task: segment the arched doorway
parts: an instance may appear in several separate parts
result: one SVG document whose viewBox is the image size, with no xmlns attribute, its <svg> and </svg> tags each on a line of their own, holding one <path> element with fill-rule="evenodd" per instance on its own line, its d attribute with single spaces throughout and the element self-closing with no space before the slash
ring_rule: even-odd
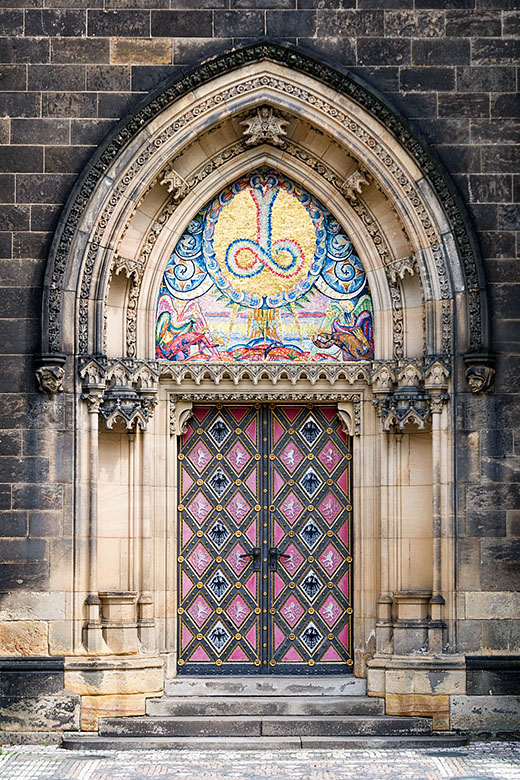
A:
<svg viewBox="0 0 520 780">
<path fill-rule="evenodd" d="M 160 653 L 168 660 L 168 675 L 178 673 L 180 584 L 179 579 L 179 459 L 194 409 L 219 403 L 230 408 L 333 407 L 353 448 L 352 525 L 356 551 L 351 596 L 354 674 L 364 675 L 369 658 L 402 655 L 419 650 L 436 654 L 455 639 L 454 541 L 453 402 L 461 386 L 460 357 L 469 350 L 485 349 L 488 337 L 483 282 L 464 216 L 438 165 L 394 112 L 356 80 L 282 47 L 254 46 L 210 62 L 152 97 L 101 149 L 74 193 L 54 242 L 47 277 L 43 324 L 46 370 L 59 372 L 65 356 L 73 357 L 66 384 L 73 397 L 76 420 L 76 564 L 71 646 L 79 653 Z M 290 310 L 251 317 L 231 308 L 229 322 L 243 322 L 250 353 L 221 355 L 241 347 L 237 341 L 217 345 L 202 333 L 188 345 L 175 341 L 184 323 L 161 320 L 156 303 L 172 252 L 202 208 L 235 182 L 258 170 L 274 171 L 326 208 L 352 241 L 371 292 L 373 349 L 368 328 L 355 320 L 363 311 L 343 305 L 338 316 L 323 314 L 314 339 L 298 334 L 299 317 Z M 266 337 L 273 349 L 292 349 L 298 355 L 268 360 Z M 238 264 L 242 271 L 258 262 L 252 254 Z M 125 629 L 109 616 L 118 613 L 127 615 Z M 242 239 L 262 245 L 259 232 Z M 287 249 L 283 265 L 299 259 Z M 334 359 L 314 360 L 318 350 Z"/>
</svg>

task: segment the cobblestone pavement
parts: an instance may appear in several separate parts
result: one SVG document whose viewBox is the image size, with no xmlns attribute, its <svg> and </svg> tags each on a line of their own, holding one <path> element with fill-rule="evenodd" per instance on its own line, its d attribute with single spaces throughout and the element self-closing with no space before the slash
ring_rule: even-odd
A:
<svg viewBox="0 0 520 780">
<path fill-rule="evenodd" d="M 393 780 L 444 780 L 449 777 L 458 780 L 520 780 L 520 743 L 506 742 L 477 742 L 462 748 L 411 750 L 340 750 L 256 752 L 236 751 L 188 752 L 172 751 L 68 752 L 53 746 L 20 746 L 4 747 L 0 759 L 0 779 L 5 780 L 143 780 L 150 778 L 181 780 L 261 780 L 265 778 L 280 780 L 377 780 L 389 778 Z"/>
</svg>

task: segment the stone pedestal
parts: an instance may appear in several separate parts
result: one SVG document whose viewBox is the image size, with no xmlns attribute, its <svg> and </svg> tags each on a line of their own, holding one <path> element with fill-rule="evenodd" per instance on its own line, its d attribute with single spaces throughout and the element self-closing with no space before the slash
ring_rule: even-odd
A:
<svg viewBox="0 0 520 780">
<path fill-rule="evenodd" d="M 398 655 L 427 651 L 428 646 L 428 633 L 430 621 L 430 609 L 431 591 L 423 591 L 397 591 L 393 594 L 395 614 L 393 637 L 394 653 Z"/>
<path fill-rule="evenodd" d="M 134 591 L 104 591 L 99 593 L 102 617 L 101 623 L 104 639 L 112 654 L 134 654 L 138 652 L 137 613 L 137 601 L 138 593 Z"/>
</svg>

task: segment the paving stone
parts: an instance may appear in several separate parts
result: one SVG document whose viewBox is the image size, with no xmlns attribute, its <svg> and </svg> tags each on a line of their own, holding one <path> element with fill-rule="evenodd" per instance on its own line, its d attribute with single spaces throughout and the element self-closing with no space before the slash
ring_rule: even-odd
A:
<svg viewBox="0 0 520 780">
<path fill-rule="evenodd" d="M 72 753 L 55 746 L 18 745 L 4 748 L 0 756 L 0 777 L 10 780 L 31 780 L 36 777 L 57 778 L 64 780 L 141 780 L 150 777 L 189 780 L 257 780 L 261 778 L 275 778 L 279 780 L 381 780 L 444 780 L 448 777 L 469 780 L 496 778 L 502 780 L 518 780 L 520 772 L 520 745 L 516 742 L 476 742 L 464 747 L 449 747 L 449 739 L 432 746 L 416 738 L 397 747 L 382 740 L 368 748 L 345 740 L 341 747 L 327 738 L 303 738 L 296 740 L 278 737 L 277 749 L 273 751 L 274 741 L 262 750 L 248 738 L 241 744 L 235 740 L 235 748 L 223 749 L 222 741 L 202 742 L 197 750 L 186 752 L 178 739 L 174 749 L 156 739 L 157 750 L 130 750 L 122 743 L 95 752 L 84 737 L 83 749 Z"/>
</svg>

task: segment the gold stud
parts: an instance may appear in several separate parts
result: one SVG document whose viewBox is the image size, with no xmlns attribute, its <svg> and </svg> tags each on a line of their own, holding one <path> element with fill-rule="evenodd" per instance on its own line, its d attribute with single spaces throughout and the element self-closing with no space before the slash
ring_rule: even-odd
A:
<svg viewBox="0 0 520 780">
<path fill-rule="evenodd" d="M 203 639 L 203 635 L 200 633 L 199 632 L 196 636 L 196 639 L 200 641 L 201 640 Z"/>
<path fill-rule="evenodd" d="M 269 456 L 269 460 L 271 460 L 271 461 L 276 459 L 276 456 L 274 454 L 270 454 Z"/>
<path fill-rule="evenodd" d="M 261 664 L 261 660 L 259 659 L 255 659 L 254 664 L 256 666 L 260 666 Z"/>
<path fill-rule="evenodd" d="M 315 458 L 314 454 L 310 453 L 307 457 L 309 460 L 313 460 Z"/>
<path fill-rule="evenodd" d="M 202 582 L 198 582 L 196 585 L 196 586 L 198 589 L 202 589 L 204 586 Z"/>
<path fill-rule="evenodd" d="M 180 659 L 178 661 L 178 665 L 181 666 L 183 666 L 185 662 L 184 660 Z"/>
<path fill-rule="evenodd" d="M 294 589 L 296 586 L 294 582 L 290 582 L 288 586 L 289 586 L 290 589 Z"/>
<path fill-rule="evenodd" d="M 221 607 L 217 607 L 219 608 L 216 608 L 216 613 L 220 615 L 221 614 L 223 613 L 223 609 Z"/>
<path fill-rule="evenodd" d="M 220 461 L 221 459 L 222 461 L 222 457 L 223 457 L 221 453 L 219 453 L 216 455 L 216 459 Z"/>
<path fill-rule="evenodd" d="M 308 612 L 309 614 L 313 614 L 315 613 L 315 609 L 312 607 L 310 608 L 309 608 Z"/>
<path fill-rule="evenodd" d="M 348 659 L 347 661 L 347 665 L 351 666 L 353 665 L 353 661 L 352 659 Z"/>
<path fill-rule="evenodd" d="M 273 608 L 272 607 L 269 611 L 271 615 L 275 615 L 276 614 L 276 610 Z"/>
<path fill-rule="evenodd" d="M 296 431 L 292 427 L 288 429 L 288 433 L 292 435 Z"/>
<path fill-rule="evenodd" d="M 351 460 L 352 459 L 352 455 L 351 454 L 347 454 L 346 458 L 347 460 Z"/>
<path fill-rule="evenodd" d="M 326 430 L 326 433 L 330 435 L 331 434 L 333 433 L 333 429 L 330 427 L 329 426 Z"/>
<path fill-rule="evenodd" d="M 350 504 L 346 506 L 346 510 L 348 511 L 352 511 L 352 504 L 351 506 Z"/>
<path fill-rule="evenodd" d="M 241 537 L 242 536 L 242 532 L 239 530 L 238 529 L 235 533 L 236 538 L 237 537 Z"/>
<path fill-rule="evenodd" d="M 216 510 L 220 512 L 221 510 L 222 512 L 222 505 L 218 504 L 216 507 Z"/>
<path fill-rule="evenodd" d="M 326 533 L 327 536 L 330 537 L 334 536 L 334 532 L 332 530 L 328 530 Z"/>
<path fill-rule="evenodd" d="M 288 534 L 290 538 L 295 536 L 295 533 L 292 529 L 291 532 L 290 530 Z"/>
<path fill-rule="evenodd" d="M 202 428 L 198 428 L 197 430 L 197 434 L 201 435 L 202 433 L 203 435 L 203 430 Z"/>
<path fill-rule="evenodd" d="M 238 479 L 236 480 L 235 481 L 235 485 L 238 486 L 242 485 L 242 480 Z"/>
<path fill-rule="evenodd" d="M 327 636 L 327 637 L 329 641 L 333 641 L 335 637 L 336 636 L 332 633 L 329 633 Z"/>
<path fill-rule="evenodd" d="M 335 586 L 333 582 L 329 582 L 328 584 L 327 582 L 327 587 L 330 589 L 334 588 Z"/>
<path fill-rule="evenodd" d="M 289 634 L 289 639 L 292 641 L 296 640 L 295 639 L 295 635 L 296 634 L 293 633 Z"/>
<path fill-rule="evenodd" d="M 315 661 L 312 659 L 311 658 L 308 662 L 309 667 L 310 666 L 314 666 L 315 665 Z"/>
<path fill-rule="evenodd" d="M 329 486 L 334 484 L 334 483 L 332 479 L 328 479 L 327 481 L 327 485 L 329 485 Z"/>
<path fill-rule="evenodd" d="M 181 615 L 184 614 L 185 610 L 181 607 L 176 611 Z"/>
<path fill-rule="evenodd" d="M 261 609 L 257 607 L 257 608 L 254 609 L 254 613 L 258 615 L 261 614 Z"/>
<path fill-rule="evenodd" d="M 350 563 L 353 561 L 353 558 L 350 556 L 347 556 L 346 560 L 349 564 Z"/>
<path fill-rule="evenodd" d="M 289 479 L 291 480 L 288 480 L 288 485 L 293 486 L 295 483 L 293 479 Z"/>
<path fill-rule="evenodd" d="M 239 435 L 241 432 L 242 431 L 238 428 L 235 429 L 235 434 Z"/>
<path fill-rule="evenodd" d="M 221 659 L 217 659 L 215 662 L 215 663 L 217 666 L 221 666 L 222 665 L 222 661 Z"/>
<path fill-rule="evenodd" d="M 185 509 L 184 505 L 180 504 L 178 506 L 178 510 L 181 511 L 183 511 Z"/>
<path fill-rule="evenodd" d="M 308 560 L 309 563 L 313 563 L 315 560 L 314 556 L 309 556 L 307 560 Z"/>
<path fill-rule="evenodd" d="M 259 460 L 261 459 L 261 455 L 259 454 L 255 454 L 254 459 L 258 461 Z"/>
<path fill-rule="evenodd" d="M 178 562 L 180 563 L 184 562 L 185 558 L 182 555 L 178 557 Z"/>
<path fill-rule="evenodd" d="M 350 606 L 346 611 L 349 615 L 353 614 L 353 610 Z"/>
<path fill-rule="evenodd" d="M 277 666 L 276 665 L 276 661 L 272 660 L 271 659 L 269 663 L 271 667 Z"/>
<path fill-rule="evenodd" d="M 243 586 L 242 585 L 240 582 L 236 582 L 235 584 L 235 588 L 238 589 L 239 589 Z"/>
<path fill-rule="evenodd" d="M 258 504 L 257 503 L 254 507 L 255 512 L 256 511 L 260 511 L 261 510 L 261 506 Z"/>
<path fill-rule="evenodd" d="M 178 460 L 182 460 L 181 461 L 185 459 L 184 453 L 183 455 L 182 453 L 178 455 Z"/>
<path fill-rule="evenodd" d="M 307 509 L 310 513 L 311 512 L 314 510 L 314 506 L 312 505 L 308 505 Z"/>
<path fill-rule="evenodd" d="M 235 636 L 235 638 L 238 642 L 239 641 L 242 639 L 242 635 L 239 633 L 238 632 Z"/>
<path fill-rule="evenodd" d="M 217 563 L 221 563 L 223 559 L 221 555 L 217 556 L 215 560 L 216 560 Z"/>
<path fill-rule="evenodd" d="M 196 532 L 196 536 L 200 538 L 203 537 L 204 534 L 202 530 L 199 530 Z"/>
<path fill-rule="evenodd" d="M 198 479 L 196 482 L 196 483 L 198 486 L 202 486 L 204 484 L 202 479 Z"/>
</svg>

